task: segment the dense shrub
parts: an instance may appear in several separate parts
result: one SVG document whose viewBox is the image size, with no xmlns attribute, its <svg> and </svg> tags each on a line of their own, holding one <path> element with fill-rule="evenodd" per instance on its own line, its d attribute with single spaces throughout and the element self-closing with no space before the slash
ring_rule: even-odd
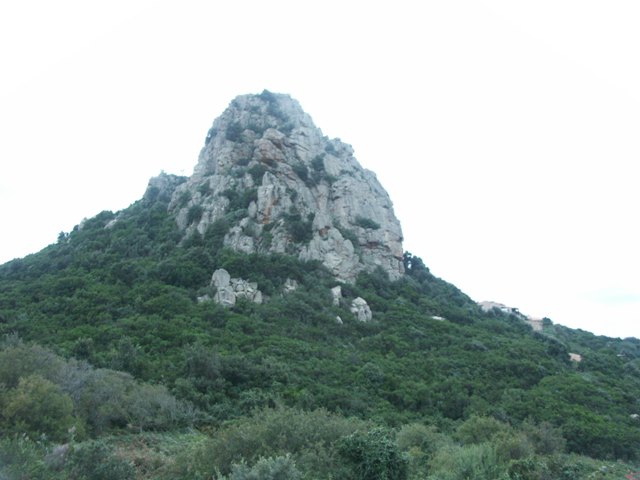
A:
<svg viewBox="0 0 640 480">
<path fill-rule="evenodd" d="M 437 450 L 450 443 L 451 439 L 446 435 L 438 431 L 437 427 L 430 425 L 426 425 L 418 423 L 411 423 L 402 426 L 396 435 L 396 441 L 400 449 L 404 451 L 417 448 L 422 452 L 430 456 L 434 454 Z"/>
<path fill-rule="evenodd" d="M 288 232 L 295 243 L 308 243 L 313 237 L 313 233 L 312 226 L 314 217 L 311 213 L 305 221 L 300 214 L 295 212 L 285 216 L 286 224 L 285 224 Z"/>
<path fill-rule="evenodd" d="M 225 138 L 230 141 L 234 142 L 238 142 L 241 138 L 244 129 L 239 122 L 232 122 L 227 128 L 225 134 Z"/>
<path fill-rule="evenodd" d="M 331 453 L 334 444 L 340 439 L 367 425 L 362 421 L 344 418 L 322 410 L 308 412 L 287 408 L 257 410 L 251 417 L 241 419 L 227 427 L 219 429 L 201 448 L 195 456 L 195 468 L 199 471 L 212 475 L 217 468 L 224 474 L 231 473 L 233 465 L 244 461 L 251 465 L 258 461 L 260 457 L 275 457 L 290 454 L 302 472 L 313 471 L 323 471 L 328 473 L 337 470 L 335 455 Z"/>
<path fill-rule="evenodd" d="M 484 417 L 473 415 L 459 426 L 456 432 L 456 438 L 465 445 L 482 443 L 492 440 L 495 435 L 501 432 L 506 432 L 509 426 L 491 417 Z"/>
<path fill-rule="evenodd" d="M 135 471 L 132 465 L 125 460 L 116 455 L 113 450 L 100 441 L 94 441 L 74 448 L 69 459 L 69 463 L 67 468 L 74 480 L 127 480 L 135 478 Z"/>
<path fill-rule="evenodd" d="M 338 451 L 346 464 L 345 478 L 352 480 L 403 480 L 407 478 L 408 457 L 404 456 L 389 433 L 380 428 L 375 428 L 365 433 L 356 432 L 342 439 L 338 445 Z"/>
<path fill-rule="evenodd" d="M 19 342 L 8 346 L 0 350 L 0 384 L 4 384 L 7 388 L 12 388 L 17 386 L 21 378 L 36 374 L 51 381 L 56 382 L 60 377 L 64 364 L 63 360 L 50 351 L 38 345 L 27 345 Z"/>
<path fill-rule="evenodd" d="M 368 229 L 376 230 L 380 228 L 380 224 L 369 218 L 358 216 L 357 218 L 356 216 L 355 224 L 363 228 Z"/>
<path fill-rule="evenodd" d="M 231 473 L 226 480 L 298 480 L 302 478 L 300 471 L 296 468 L 294 460 L 289 455 L 284 456 L 265 458 L 260 458 L 253 466 L 249 467 L 246 463 L 233 464 Z"/>
<path fill-rule="evenodd" d="M 204 208 L 200 205 L 194 205 L 189 208 L 187 216 L 187 224 L 192 225 L 190 224 L 196 223 L 200 221 L 204 212 Z"/>
<path fill-rule="evenodd" d="M 6 431 L 20 434 L 24 433 L 35 438 L 45 435 L 53 440 L 61 441 L 67 438 L 69 430 L 76 420 L 72 417 L 73 403 L 70 397 L 62 391 L 59 386 L 38 375 L 31 375 L 20 379 L 18 385 L 4 395 L 4 399 L 0 404 L 2 408 L 3 423 Z"/>
<path fill-rule="evenodd" d="M 438 451 L 430 462 L 431 469 L 430 470 L 431 475 L 439 480 L 495 480 L 500 477 L 501 468 L 500 468 L 494 447 L 487 443 L 464 446 L 451 445 L 443 448 Z"/>
<path fill-rule="evenodd" d="M 46 453 L 46 449 L 41 442 L 36 442 L 23 435 L 18 436 L 0 436 L 0 480 L 20 480 L 24 479 L 41 480 L 48 480 L 54 478 L 49 472 L 44 459 Z"/>
<path fill-rule="evenodd" d="M 304 182 L 306 183 L 309 177 L 308 172 L 308 168 L 303 164 L 293 164 L 292 169 L 297 176 Z"/>
<path fill-rule="evenodd" d="M 261 185 L 262 179 L 264 175 L 268 169 L 264 164 L 258 163 L 251 167 L 248 171 L 256 185 Z"/>
<path fill-rule="evenodd" d="M 55 440 L 65 440 L 69 428 L 75 425 L 78 436 L 83 432 L 85 422 L 90 434 L 97 435 L 115 429 L 130 426 L 139 429 L 166 429 L 191 424 L 197 416 L 190 404 L 176 400 L 163 385 L 140 384 L 129 374 L 106 369 L 95 369 L 83 362 L 66 361 L 42 347 L 19 344 L 0 350 L 0 375 L 6 392 L 2 395 L 4 427 L 7 431 L 26 432 L 30 434 L 45 434 Z M 15 384 L 15 374 L 21 375 L 15 388 L 6 388 Z"/>
</svg>

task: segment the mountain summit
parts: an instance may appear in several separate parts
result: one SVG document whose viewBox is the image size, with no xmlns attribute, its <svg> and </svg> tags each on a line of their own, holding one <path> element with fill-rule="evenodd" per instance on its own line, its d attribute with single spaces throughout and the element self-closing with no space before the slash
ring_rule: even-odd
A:
<svg viewBox="0 0 640 480">
<path fill-rule="evenodd" d="M 294 255 L 303 260 L 319 260 L 340 281 L 353 282 L 360 271 L 372 271 L 379 267 L 393 280 L 400 278 L 404 270 L 401 226 L 394 214 L 390 198 L 373 173 L 361 167 L 353 155 L 353 148 L 337 139 L 326 138 L 296 101 L 287 95 L 265 91 L 258 95 L 245 95 L 235 98 L 209 131 L 193 175 L 174 190 L 169 208 L 181 230 L 188 234 L 197 231 L 203 235 L 211 226 L 224 231 L 224 245 L 243 253 L 284 253 Z"/>
</svg>

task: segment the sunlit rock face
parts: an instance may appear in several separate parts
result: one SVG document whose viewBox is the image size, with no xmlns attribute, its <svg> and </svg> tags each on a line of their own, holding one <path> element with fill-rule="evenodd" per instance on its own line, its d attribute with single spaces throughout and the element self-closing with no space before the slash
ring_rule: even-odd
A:
<svg viewBox="0 0 640 480">
<path fill-rule="evenodd" d="M 214 123 L 208 134 L 193 175 L 174 190 L 170 206 L 179 226 L 187 234 L 199 233 L 203 235 L 211 228 L 224 235 L 224 245 L 240 252 L 276 252 L 294 255 L 303 260 L 320 260 L 339 281 L 353 282 L 360 271 L 371 271 L 380 266 L 394 281 L 403 274 L 401 226 L 394 214 L 391 200 L 373 173 L 362 168 L 353 155 L 353 148 L 339 140 L 326 138 L 296 101 L 289 96 L 265 91 L 261 94 L 238 96 Z"/>
</svg>

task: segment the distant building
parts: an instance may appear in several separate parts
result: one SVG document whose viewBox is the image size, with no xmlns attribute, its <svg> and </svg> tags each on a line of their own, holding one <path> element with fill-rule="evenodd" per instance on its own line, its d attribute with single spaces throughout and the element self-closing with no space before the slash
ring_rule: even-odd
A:
<svg viewBox="0 0 640 480">
<path fill-rule="evenodd" d="M 506 314 L 514 313 L 518 312 L 518 309 L 509 307 L 503 304 L 491 301 L 484 301 L 477 303 L 483 311 L 488 312 L 494 309 L 497 309 Z"/>
<path fill-rule="evenodd" d="M 526 318 L 527 323 L 531 326 L 534 331 L 542 331 L 543 329 L 543 319 L 541 318 L 527 316 L 527 320 Z"/>
<path fill-rule="evenodd" d="M 534 331 L 543 331 L 543 319 L 522 314 L 518 308 L 510 307 L 500 303 L 491 301 L 483 301 L 477 303 L 484 312 L 489 312 L 495 309 L 499 310 L 499 311 L 508 315 L 515 315 L 529 324 Z"/>
</svg>

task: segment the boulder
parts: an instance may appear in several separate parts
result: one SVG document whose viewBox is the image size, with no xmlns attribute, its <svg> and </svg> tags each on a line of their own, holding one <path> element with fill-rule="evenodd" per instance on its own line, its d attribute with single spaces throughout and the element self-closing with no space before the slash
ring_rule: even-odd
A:
<svg viewBox="0 0 640 480">
<path fill-rule="evenodd" d="M 367 322 L 371 321 L 372 317 L 372 313 L 370 308 L 365 300 L 360 297 L 356 297 L 352 302 L 350 310 L 356 317 L 359 321 L 363 322 Z"/>
</svg>

